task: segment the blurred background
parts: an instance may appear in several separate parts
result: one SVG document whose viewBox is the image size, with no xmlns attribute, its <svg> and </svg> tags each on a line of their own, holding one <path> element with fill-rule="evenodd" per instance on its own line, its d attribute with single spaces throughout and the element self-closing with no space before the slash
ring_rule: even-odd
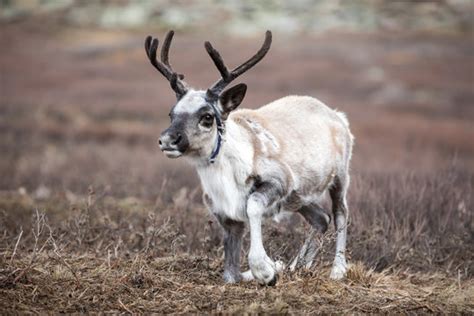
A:
<svg viewBox="0 0 474 316">
<path fill-rule="evenodd" d="M 215 0 L 193 1 L 149 0 L 0 0 L 0 208 L 3 215 L 2 225 L 8 229 L 2 245 L 13 245 L 21 225 L 25 225 L 35 207 L 62 220 L 92 197 L 111 202 L 105 207 L 98 207 L 97 214 L 124 214 L 132 209 L 141 214 L 149 211 L 163 218 L 170 216 L 187 241 L 182 248 L 188 251 L 206 251 L 205 245 L 219 245 L 219 237 L 193 238 L 202 233 L 196 226 L 212 220 L 202 206 L 198 178 L 185 161 L 168 159 L 158 150 L 157 137 L 168 124 L 168 112 L 176 100 L 168 83 L 148 62 L 143 47 L 145 36 L 152 35 L 162 39 L 169 28 L 176 31 L 169 60 L 193 87 L 206 88 L 218 78 L 218 73 L 204 49 L 203 41 L 210 40 L 221 53 L 229 67 L 234 67 L 253 54 L 261 45 L 265 30 L 273 30 L 273 47 L 260 64 L 240 78 L 250 86 L 242 107 L 254 108 L 289 94 L 310 95 L 347 114 L 356 139 L 352 165 L 350 249 L 353 257 L 381 270 L 394 263 L 414 269 L 436 266 L 453 274 L 464 266 L 471 277 L 473 254 L 472 189 L 474 170 L 474 59 L 473 24 L 474 0 L 403 1 L 375 0 L 340 1 L 334 0 L 253 1 Z M 130 231 L 130 226 L 123 226 L 125 245 Z M 416 261 L 408 249 L 419 249 Z"/>
<path fill-rule="evenodd" d="M 15 190 L 21 187 L 28 192 L 51 193 L 64 190 L 83 195 L 89 185 L 105 187 L 113 195 L 155 198 L 165 178 L 173 188 L 197 186 L 197 179 L 188 166 L 180 160 L 168 160 L 157 150 L 156 139 L 168 122 L 168 111 L 176 100 L 168 83 L 147 61 L 143 47 L 144 37 L 149 34 L 162 39 L 169 28 L 177 31 L 170 55 L 174 68 L 186 75 L 186 81 L 197 88 L 205 88 L 218 78 L 218 73 L 204 49 L 203 42 L 209 39 L 219 49 L 230 68 L 240 64 L 260 47 L 265 30 L 270 29 L 274 35 L 272 49 L 262 63 L 239 80 L 249 84 L 249 92 L 242 106 L 254 108 L 289 94 L 311 95 L 348 114 L 356 140 L 353 172 L 387 172 L 398 169 L 431 172 L 456 161 L 472 170 L 474 157 L 473 24 L 474 1 L 468 0 L 408 1 L 359 0 L 355 1 L 314 0 L 280 1 L 230 1 L 102 0 L 98 1 L 50 0 L 1 0 L 1 117 L 2 147 L 0 190 Z"/>
</svg>

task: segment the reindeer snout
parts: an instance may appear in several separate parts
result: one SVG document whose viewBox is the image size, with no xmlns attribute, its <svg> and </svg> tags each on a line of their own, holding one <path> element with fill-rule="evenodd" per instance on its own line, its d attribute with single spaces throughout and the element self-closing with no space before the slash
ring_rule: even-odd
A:
<svg viewBox="0 0 474 316">
<path fill-rule="evenodd" d="M 176 157 L 182 154 L 186 150 L 188 146 L 186 138 L 182 133 L 176 130 L 171 129 L 167 129 L 159 136 L 158 144 L 160 148 L 167 156 L 172 157 Z"/>
<path fill-rule="evenodd" d="M 178 147 L 179 145 L 183 140 L 181 133 L 174 131 L 170 131 L 166 130 L 168 131 L 163 132 L 160 137 L 158 141 L 160 147 Z"/>
</svg>

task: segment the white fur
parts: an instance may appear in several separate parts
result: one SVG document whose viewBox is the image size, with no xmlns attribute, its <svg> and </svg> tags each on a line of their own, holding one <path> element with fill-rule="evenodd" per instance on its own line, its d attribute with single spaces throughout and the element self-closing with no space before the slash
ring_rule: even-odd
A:
<svg viewBox="0 0 474 316">
<path fill-rule="evenodd" d="M 187 113 L 193 113 L 200 109 L 205 103 L 205 98 L 206 92 L 201 90 L 191 90 L 183 96 L 175 106 L 174 111 L 176 114 Z"/>
<path fill-rule="evenodd" d="M 242 131 L 234 122 L 229 121 L 226 126 L 226 138 L 215 164 L 201 163 L 200 161 L 196 164 L 196 168 L 199 175 L 204 193 L 208 195 L 212 201 L 212 212 L 217 215 L 223 215 L 231 219 L 241 221 L 247 221 L 246 208 L 246 199 L 251 185 L 245 183 L 246 179 L 251 172 L 251 165 L 245 162 L 253 160 L 253 153 L 252 149 L 246 141 Z"/>
</svg>

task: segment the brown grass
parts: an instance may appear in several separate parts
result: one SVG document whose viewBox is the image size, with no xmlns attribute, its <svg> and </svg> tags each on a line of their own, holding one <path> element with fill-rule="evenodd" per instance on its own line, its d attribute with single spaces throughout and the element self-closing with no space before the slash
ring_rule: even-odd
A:
<svg viewBox="0 0 474 316">
<path fill-rule="evenodd" d="M 142 312 L 175 313 L 199 312 L 294 313 L 345 313 L 349 312 L 392 313 L 402 312 L 473 313 L 472 294 L 474 284 L 470 281 L 460 283 L 455 279 L 437 275 L 411 274 L 388 275 L 372 272 L 360 264 L 353 264 L 344 283 L 327 280 L 328 268 L 283 276 L 276 288 L 264 288 L 253 284 L 223 285 L 218 272 L 222 260 L 212 260 L 207 257 L 184 255 L 148 259 L 138 255 L 130 259 L 100 260 L 95 257 L 79 256 L 65 262 L 53 255 L 44 254 L 37 260 L 38 265 L 32 268 L 14 284 L 2 285 L 2 308 L 3 312 L 22 311 L 41 312 L 47 310 L 55 312 L 91 312 L 104 311 L 137 313 Z M 21 275 L 16 271 L 8 271 L 10 278 Z M 15 260 L 16 267 L 24 267 L 25 263 Z"/>
<path fill-rule="evenodd" d="M 220 230 L 201 206 L 192 202 L 193 191 L 181 193 L 172 204 L 146 203 L 136 199 L 104 197 L 90 189 L 88 196 L 79 197 L 74 205 L 57 197 L 40 202 L 25 194 L 12 193 L 2 196 L 0 207 L 4 212 L 1 225 L 7 228 L 1 240 L 0 282 L 1 306 L 4 311 L 26 311 L 83 312 L 104 311 L 177 313 L 186 312 L 265 312 L 273 313 L 393 312 L 473 312 L 473 274 L 472 213 L 466 213 L 465 204 L 456 199 L 453 184 L 461 179 L 451 171 L 432 179 L 401 178 L 401 183 L 380 181 L 373 187 L 362 179 L 354 181 L 373 194 L 371 199 L 365 190 L 355 191 L 352 196 L 354 212 L 350 226 L 349 251 L 351 266 L 346 279 L 340 282 L 331 281 L 328 277 L 333 251 L 334 232 L 327 233 L 313 269 L 294 272 L 285 271 L 275 288 L 266 288 L 253 283 L 224 286 L 221 277 L 223 263 Z M 267 248 L 273 257 L 289 262 L 308 231 L 306 224 L 294 218 L 285 225 L 267 224 L 265 230 Z M 374 187 L 383 188 L 389 194 L 380 202 Z M 424 186 L 420 194 L 412 194 L 409 185 Z M 427 215 L 434 210 L 438 210 L 435 217 Z M 193 219 L 181 214 L 192 214 Z M 419 213 L 414 212 L 419 208 L 424 209 Z"/>
</svg>

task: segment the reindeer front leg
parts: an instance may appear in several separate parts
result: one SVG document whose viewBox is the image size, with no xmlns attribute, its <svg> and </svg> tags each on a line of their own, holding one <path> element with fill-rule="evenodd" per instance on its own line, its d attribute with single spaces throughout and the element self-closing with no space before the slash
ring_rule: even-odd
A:
<svg viewBox="0 0 474 316">
<path fill-rule="evenodd" d="M 250 249 L 248 257 L 249 264 L 252 275 L 261 283 L 272 286 L 276 284 L 277 278 L 277 273 L 283 269 L 283 264 L 279 262 L 275 262 L 271 259 L 267 255 L 263 245 L 261 228 L 263 215 L 267 212 L 270 206 L 281 197 L 279 185 L 274 186 L 269 183 L 263 183 L 258 186 L 250 196 L 247 203 L 247 213 L 250 231 Z"/>
<path fill-rule="evenodd" d="M 223 278 L 226 283 L 235 283 L 241 281 L 242 277 L 240 270 L 240 254 L 243 234 L 246 225 L 242 222 L 235 221 L 227 218 L 217 217 L 220 223 L 224 230 L 224 271 Z"/>
</svg>

